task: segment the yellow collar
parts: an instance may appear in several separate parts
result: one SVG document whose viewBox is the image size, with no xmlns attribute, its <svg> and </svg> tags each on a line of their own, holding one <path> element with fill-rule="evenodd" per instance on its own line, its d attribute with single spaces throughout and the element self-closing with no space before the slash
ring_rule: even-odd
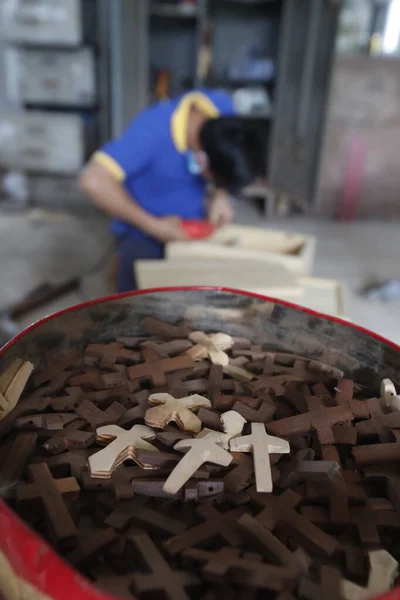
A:
<svg viewBox="0 0 400 600">
<path fill-rule="evenodd" d="M 172 116 L 171 121 L 171 132 L 173 141 L 178 151 L 182 153 L 187 151 L 187 128 L 190 109 L 193 104 L 206 115 L 211 118 L 215 118 L 219 116 L 220 112 L 213 102 L 204 94 L 200 92 L 190 92 L 182 98 Z"/>
</svg>

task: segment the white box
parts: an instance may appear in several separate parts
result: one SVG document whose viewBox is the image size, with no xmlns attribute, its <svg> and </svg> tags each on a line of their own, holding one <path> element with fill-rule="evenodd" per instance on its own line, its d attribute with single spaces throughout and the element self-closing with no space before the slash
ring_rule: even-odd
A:
<svg viewBox="0 0 400 600">
<path fill-rule="evenodd" d="M 89 48 L 85 48 L 65 50 L 56 50 L 33 48 L 9 48 L 6 52 L 6 70 L 7 92 L 8 98 L 18 103 L 40 103 L 50 105 L 92 106 L 96 103 L 96 89 L 95 62 L 93 51 Z"/>
<path fill-rule="evenodd" d="M 174 260 L 138 260 L 134 264 L 139 289 L 144 289 L 174 286 L 212 286 L 238 289 L 273 297 L 279 297 L 283 296 L 295 302 L 300 303 L 304 292 L 294 275 L 278 265 L 270 265 L 262 261 L 241 259 L 237 260 L 215 259 L 195 260 L 181 258 Z"/>
<path fill-rule="evenodd" d="M 4 40 L 21 43 L 77 46 L 83 42 L 83 24 L 81 0 L 2 0 L 1 7 L 2 36 Z"/>
<path fill-rule="evenodd" d="M 4 169 L 18 169 L 30 171 L 34 171 L 73 174 L 77 173 L 84 164 L 86 157 L 86 126 L 84 120 L 80 115 L 74 114 L 33 111 L 5 111 L 0 113 L 0 167 Z"/>
<path fill-rule="evenodd" d="M 261 228 L 249 227 L 237 225 L 228 225 L 216 231 L 211 237 L 204 241 L 176 242 L 167 244 L 166 252 L 168 258 L 175 259 L 183 257 L 201 259 L 222 259 L 263 260 L 268 263 L 281 265 L 298 275 L 308 275 L 312 273 L 314 263 L 316 246 L 316 239 L 312 236 Z"/>
</svg>

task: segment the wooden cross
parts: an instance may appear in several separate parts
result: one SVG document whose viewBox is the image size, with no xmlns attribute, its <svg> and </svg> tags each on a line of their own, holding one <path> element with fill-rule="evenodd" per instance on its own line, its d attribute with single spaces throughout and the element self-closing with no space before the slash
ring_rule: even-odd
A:
<svg viewBox="0 0 400 600">
<path fill-rule="evenodd" d="M 134 497 L 134 492 L 132 486 L 132 480 L 137 477 L 143 477 L 144 473 L 142 469 L 138 467 L 119 467 L 112 475 L 109 479 L 101 479 L 93 477 L 87 471 L 83 473 L 80 481 L 83 489 L 89 491 L 111 491 L 117 500 L 127 500 Z"/>
<path fill-rule="evenodd" d="M 247 421 L 255 423 L 270 423 L 273 419 L 273 417 L 276 411 L 276 406 L 271 403 L 267 401 L 261 402 L 260 407 L 256 410 L 253 409 L 243 403 L 244 402 L 239 401 L 234 404 L 233 409 L 235 411 L 242 415 Z"/>
<path fill-rule="evenodd" d="M 194 500 L 196 501 L 214 497 L 224 492 L 224 482 L 214 480 L 208 481 L 198 481 L 193 478 L 186 483 L 185 485 L 173 498 L 179 497 L 188 500 Z M 161 478 L 155 479 L 151 478 L 145 479 L 136 479 L 131 482 L 133 493 L 142 496 L 147 496 L 153 498 L 167 498 L 171 499 L 171 495 L 167 493 L 163 490 L 165 479 Z M 206 478 L 208 473 L 200 470 L 197 475 Z"/>
<path fill-rule="evenodd" d="M 46 358 L 47 368 L 35 375 L 33 382 L 35 387 L 36 388 L 53 379 L 61 373 L 69 370 L 73 367 L 82 366 L 83 361 L 83 357 L 82 353 L 78 351 L 79 352 L 74 352 L 67 356 L 57 360 L 54 360 L 51 353 L 46 354 Z"/>
<path fill-rule="evenodd" d="M 103 373 L 100 369 L 95 368 L 91 369 L 87 369 L 84 373 L 76 375 L 70 377 L 68 381 L 71 386 L 81 386 L 86 389 L 87 388 L 91 389 L 98 390 L 104 389 L 104 384 L 102 384 L 102 377 Z"/>
<path fill-rule="evenodd" d="M 125 575 L 120 574 L 118 575 L 103 575 L 96 579 L 95 582 L 97 588 L 110 595 L 110 597 L 125 599 L 132 597 L 132 584 L 133 574 L 130 573 Z M 102 565 L 102 571 L 104 571 L 104 567 Z"/>
<path fill-rule="evenodd" d="M 117 506 L 107 518 L 105 522 L 108 526 L 112 527 L 118 531 L 122 531 L 132 522 L 143 525 L 146 529 L 171 536 L 181 535 L 188 528 L 185 522 L 171 517 L 158 510 L 155 510 L 139 504 L 136 499 L 135 504 L 131 501 L 119 502 Z"/>
<path fill-rule="evenodd" d="M 38 503 L 44 512 L 50 536 L 56 544 L 69 544 L 76 540 L 77 530 L 66 505 L 65 501 L 77 499 L 81 490 L 75 478 L 57 479 L 53 479 L 48 466 L 44 463 L 28 466 L 28 472 L 33 482 L 26 484 L 19 484 L 16 488 L 16 499 L 18 503 L 26 505 Z"/>
<path fill-rule="evenodd" d="M 123 344 L 118 342 L 112 342 L 110 343 L 102 343 L 90 344 L 86 347 L 85 352 L 86 355 L 100 360 L 99 364 L 100 368 L 108 368 L 118 362 L 129 362 L 127 363 L 138 362 L 140 359 L 140 353 L 124 348 Z"/>
<path fill-rule="evenodd" d="M 230 444 L 230 448 L 232 452 L 252 452 L 254 461 L 257 492 L 271 493 L 273 490 L 271 467 L 269 455 L 271 453 L 286 454 L 290 452 L 290 444 L 285 440 L 268 435 L 265 430 L 265 425 L 262 423 L 252 423 L 251 428 L 251 435 L 233 439 Z"/>
<path fill-rule="evenodd" d="M 51 454 L 59 454 L 68 449 L 79 448 L 85 448 L 91 445 L 95 440 L 95 436 L 94 432 L 80 431 L 83 427 L 87 426 L 84 420 L 76 420 L 45 441 L 42 447 Z"/>
<path fill-rule="evenodd" d="M 223 333 L 209 334 L 199 331 L 189 333 L 189 340 L 195 344 L 194 346 L 186 351 L 186 355 L 190 356 L 194 361 L 203 360 L 207 358 L 214 364 L 225 366 L 229 364 L 229 357 L 226 353 L 225 350 L 232 348 L 234 342 L 231 336 Z"/>
<path fill-rule="evenodd" d="M 187 338 L 191 330 L 188 322 L 183 322 L 176 325 L 171 324 L 151 317 L 145 317 L 141 322 L 141 326 L 147 333 L 163 337 L 177 339 L 183 338 Z"/>
<path fill-rule="evenodd" d="M 321 444 L 334 444 L 335 442 L 331 427 L 339 423 L 345 423 L 350 422 L 355 418 L 348 405 L 341 405 L 330 408 L 325 408 L 290 417 L 271 423 L 267 425 L 267 431 L 273 435 L 281 435 L 287 437 L 310 434 L 314 430 L 316 430 Z"/>
<path fill-rule="evenodd" d="M 58 412 L 61 411 L 71 411 L 76 409 L 83 400 L 85 396 L 85 393 L 81 387 L 76 386 L 74 387 L 67 387 L 65 391 L 67 395 L 62 397 L 58 397 L 53 399 L 50 405 L 54 411 Z"/>
<path fill-rule="evenodd" d="M 380 392 L 382 397 L 387 405 L 396 410 L 400 410 L 400 398 L 397 394 L 396 388 L 393 383 L 390 379 L 383 379 L 381 385 Z"/>
<path fill-rule="evenodd" d="M 298 451 L 289 461 L 280 463 L 280 477 L 278 482 L 279 488 L 293 487 L 299 483 L 307 481 L 322 481 L 326 483 L 339 473 L 340 466 L 336 461 L 314 460 L 314 451 L 309 448 L 305 448 Z"/>
<path fill-rule="evenodd" d="M 211 430 L 218 431 L 222 431 L 221 414 L 216 411 L 204 408 L 200 408 L 197 415 L 201 422 L 203 427 L 205 427 Z"/>
<path fill-rule="evenodd" d="M 237 494 L 246 488 L 251 484 L 254 483 L 254 462 L 252 457 L 245 454 L 240 454 L 238 453 L 234 455 L 233 462 L 237 464 L 223 479 L 225 487 L 233 494 Z"/>
<path fill-rule="evenodd" d="M 388 443 L 394 440 L 391 430 L 394 429 L 400 428 L 400 411 L 396 411 L 391 413 L 385 414 L 383 411 L 383 406 L 380 400 L 381 399 L 374 398 L 367 400 L 367 402 L 370 412 L 371 418 L 356 424 L 356 429 L 360 437 L 365 437 L 377 435 L 379 439 L 380 443 Z"/>
<path fill-rule="evenodd" d="M 334 524 L 351 524 L 350 506 L 349 505 L 350 501 L 358 503 L 364 503 L 366 499 L 366 493 L 360 475 L 354 471 L 342 471 L 340 474 L 337 470 L 333 477 L 324 481 L 307 483 L 305 489 L 307 501 L 328 501 L 330 510 L 330 522 Z"/>
<path fill-rule="evenodd" d="M 230 441 L 238 437 L 242 434 L 243 428 L 246 422 L 246 420 L 241 414 L 236 411 L 232 410 L 224 413 L 220 416 L 221 424 L 222 424 L 223 434 L 218 442 L 220 446 L 229 451 L 230 445 Z"/>
<path fill-rule="evenodd" d="M 175 445 L 174 449 L 181 452 L 188 451 L 172 472 L 166 481 L 163 490 L 171 494 L 175 494 L 192 476 L 205 462 L 209 462 L 223 466 L 228 466 L 232 461 L 232 455 L 218 445 L 221 435 L 219 432 L 207 432 L 205 436 L 192 439 L 182 440 Z"/>
<path fill-rule="evenodd" d="M 178 355 L 182 353 L 192 347 L 192 343 L 188 340 L 184 339 L 176 339 L 170 341 L 159 343 L 149 340 L 145 340 L 140 343 L 140 348 L 146 348 L 152 350 L 160 356 L 160 357 L 165 358 Z"/>
<path fill-rule="evenodd" d="M 92 430 L 96 430 L 97 428 L 117 422 L 127 410 L 122 405 L 117 402 L 113 402 L 104 412 L 91 402 L 88 400 L 84 400 L 76 409 L 76 414 L 89 423 Z"/>
<path fill-rule="evenodd" d="M 397 530 L 400 528 L 400 518 L 393 509 L 391 502 L 384 499 L 373 498 L 367 501 L 365 507 L 355 507 L 351 509 L 351 517 L 350 522 L 354 524 L 357 528 L 362 544 L 371 547 L 377 547 L 381 546 L 381 540 L 378 527 L 384 527 Z"/>
<path fill-rule="evenodd" d="M 58 477 L 62 477 L 71 476 L 77 479 L 82 484 L 82 474 L 87 464 L 88 458 L 91 452 L 87 450 L 70 450 L 61 454 L 52 456 L 46 461 L 53 474 L 54 474 Z"/>
<path fill-rule="evenodd" d="M 202 563 L 202 571 L 205 578 L 221 584 L 228 581 L 233 584 L 246 586 L 246 598 L 250 597 L 248 588 L 252 588 L 280 592 L 293 582 L 293 569 L 264 563 L 258 555 L 248 553 L 241 556 L 240 548 L 224 547 L 215 552 L 194 548 L 186 549 L 182 555 L 185 563 Z"/>
<path fill-rule="evenodd" d="M 353 456 L 357 466 L 376 465 L 382 465 L 394 463 L 400 463 L 400 443 L 385 443 L 383 444 L 376 444 L 354 447 L 352 450 Z"/>
<path fill-rule="evenodd" d="M 241 357 L 245 357 L 252 361 L 256 361 L 264 359 L 268 351 L 263 350 L 262 345 L 251 345 L 245 348 L 243 347 L 239 347 L 235 344 L 233 348 L 232 353 L 233 358 Z"/>
<path fill-rule="evenodd" d="M 116 400 L 120 402 L 125 406 L 127 401 L 130 404 L 134 404 L 135 395 L 133 391 L 129 390 L 127 384 L 128 380 L 117 387 L 113 387 L 101 390 L 86 391 L 85 396 L 86 398 L 100 407 L 104 405 L 108 405 L 112 400 Z"/>
<path fill-rule="evenodd" d="M 285 395 L 285 389 L 284 385 L 288 382 L 299 381 L 304 382 L 303 378 L 294 375 L 286 374 L 288 375 L 267 376 L 263 375 L 259 377 L 253 382 L 247 384 L 246 386 L 253 394 L 264 390 L 271 391 L 278 397 Z"/>
<path fill-rule="evenodd" d="M 201 429 L 201 421 L 192 411 L 202 407 L 211 408 L 211 402 L 206 398 L 197 394 L 182 398 L 177 399 L 169 394 L 164 393 L 160 394 L 153 394 L 149 396 L 149 403 L 157 406 L 147 410 L 145 416 L 145 421 L 148 426 L 163 429 L 168 423 L 172 421 L 176 422 L 179 428 L 191 432 L 198 433 Z"/>
<path fill-rule="evenodd" d="M 338 570 L 322 564 L 320 572 L 320 584 L 316 583 L 308 578 L 304 578 L 300 581 L 299 592 L 299 596 L 308 600 L 321 600 L 322 598 L 325 600 L 344 600 L 342 595 L 341 586 L 341 576 Z"/>
<path fill-rule="evenodd" d="M 146 411 L 149 407 L 149 403 L 148 400 L 149 394 L 148 390 L 142 390 L 131 397 L 132 403 L 134 406 L 125 411 L 123 415 L 118 421 L 118 425 L 123 426 L 130 426 L 140 421 L 144 420 L 145 415 Z"/>
<path fill-rule="evenodd" d="M 250 408 L 255 410 L 259 408 L 260 404 L 260 399 L 255 397 L 250 396 L 246 396 L 238 395 L 240 396 L 222 394 L 218 393 L 215 398 L 213 402 L 213 408 L 218 411 L 223 412 L 233 409 L 236 402 L 239 402 Z"/>
<path fill-rule="evenodd" d="M 13 441 L 10 449 L 7 454 L 4 464 L 0 467 L 0 480 L 3 485 L 13 484 L 20 479 L 26 464 L 30 458 L 36 447 L 37 437 L 38 439 L 37 433 L 31 432 L 24 433 L 19 433 Z"/>
<path fill-rule="evenodd" d="M 211 540 L 216 537 L 220 537 L 227 543 L 233 546 L 240 546 L 241 542 L 241 537 L 235 526 L 237 520 L 246 512 L 246 508 L 242 507 L 234 509 L 224 513 L 219 512 L 215 507 L 206 504 L 197 507 L 196 512 L 204 521 L 204 522 L 189 529 L 179 535 L 170 538 L 164 542 L 164 547 L 171 556 L 175 556 L 187 549 Z"/>
<path fill-rule="evenodd" d="M 78 539 L 78 546 L 64 557 L 68 562 L 74 566 L 81 566 L 98 555 L 111 545 L 118 541 L 118 534 L 111 527 L 95 531 L 91 530 L 90 535 L 86 535 L 82 536 L 82 539 Z"/>
<path fill-rule="evenodd" d="M 62 430 L 64 427 L 78 419 L 77 415 L 69 413 L 52 413 L 46 414 L 31 415 L 17 418 L 14 423 L 14 427 L 17 429 L 34 429 L 52 432 Z"/>
<path fill-rule="evenodd" d="M 151 380 L 153 387 L 165 386 L 167 384 L 166 375 L 168 373 L 191 367 L 195 364 L 190 356 L 183 355 L 172 358 L 161 359 L 156 353 L 148 349 L 145 349 L 141 352 L 145 362 L 129 367 L 127 370 L 128 377 L 132 380 L 144 378 Z"/>
<path fill-rule="evenodd" d="M 110 478 L 113 471 L 119 467 L 128 458 L 136 462 L 136 449 L 141 448 L 151 450 L 157 453 L 157 449 L 145 440 L 151 440 L 155 438 L 155 433 L 148 427 L 141 425 L 134 425 L 132 429 L 127 431 L 115 425 L 111 425 L 96 429 L 97 437 L 102 441 L 113 440 L 107 447 L 90 457 L 88 462 L 90 471 L 92 477 L 101 478 Z M 141 465 L 144 469 L 148 465 Z"/>
<path fill-rule="evenodd" d="M 257 493 L 256 488 L 253 487 L 248 490 L 251 500 L 264 509 L 257 516 L 257 520 L 263 525 L 272 531 L 274 530 L 278 523 L 284 526 L 291 536 L 301 544 L 320 555 L 329 557 L 335 552 L 338 546 L 338 542 L 332 537 L 325 533 L 301 515 L 297 513 L 295 509 L 303 498 L 291 490 L 287 490 L 280 496 L 274 496 Z"/>
<path fill-rule="evenodd" d="M 22 362 L 19 360 L 13 362 L 8 369 L 1 375 L 0 404 L 0 420 L 4 419 L 16 406 L 24 390 L 34 368 L 33 364 L 28 361 Z"/>
<path fill-rule="evenodd" d="M 186 588 L 195 586 L 200 583 L 197 577 L 184 571 L 174 571 L 159 551 L 148 535 L 144 534 L 141 534 L 130 537 L 132 542 L 143 558 L 151 572 L 150 574 L 133 574 L 133 582 L 135 590 L 138 594 L 161 593 L 169 600 L 189 600 L 189 595 L 185 592 Z"/>
</svg>

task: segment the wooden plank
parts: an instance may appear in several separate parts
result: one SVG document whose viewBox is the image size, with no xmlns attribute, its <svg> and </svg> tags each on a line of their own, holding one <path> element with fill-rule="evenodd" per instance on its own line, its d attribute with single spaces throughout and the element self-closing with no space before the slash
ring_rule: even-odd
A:
<svg viewBox="0 0 400 600">
<path fill-rule="evenodd" d="M 303 235 L 274 230 L 234 225 L 229 225 L 217 230 L 208 240 L 189 242 L 176 242 L 167 244 L 166 252 L 167 258 L 195 257 L 200 259 L 209 258 L 244 259 L 255 259 L 285 266 L 289 270 L 298 274 L 307 275 L 311 273 L 313 268 L 316 248 L 316 239 L 312 236 Z"/>
<path fill-rule="evenodd" d="M 175 260 L 157 260 L 139 261 L 135 262 L 136 275 L 140 289 L 174 286 L 211 286 L 235 288 L 268 296 L 289 298 L 299 302 L 302 297 L 303 291 L 293 274 L 277 265 L 268 265 L 261 261 L 237 260 L 202 260 L 179 259 Z"/>
</svg>

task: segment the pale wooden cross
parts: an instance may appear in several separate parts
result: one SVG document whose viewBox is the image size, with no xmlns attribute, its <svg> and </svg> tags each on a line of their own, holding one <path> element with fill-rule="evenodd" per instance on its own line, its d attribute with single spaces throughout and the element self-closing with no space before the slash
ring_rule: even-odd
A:
<svg viewBox="0 0 400 600">
<path fill-rule="evenodd" d="M 396 388 L 393 383 L 390 379 L 382 379 L 380 391 L 381 395 L 384 399 L 386 404 L 396 410 L 400 410 L 400 398 L 397 394 Z"/>
<path fill-rule="evenodd" d="M 290 446 L 287 441 L 267 434 L 263 423 L 252 423 L 251 428 L 251 435 L 238 438 L 231 440 L 230 445 L 231 452 L 252 452 L 254 461 L 257 492 L 271 493 L 273 490 L 273 485 L 271 467 L 269 453 L 286 454 L 290 453 Z"/>
<path fill-rule="evenodd" d="M 229 445 L 231 440 L 238 437 L 242 434 L 243 428 L 247 421 L 243 416 L 236 411 L 232 410 L 224 413 L 220 416 L 223 432 L 220 437 L 219 445 L 224 449 L 229 450 Z"/>
<path fill-rule="evenodd" d="M 19 358 L 9 366 L 7 370 L 0 375 L 0 420 L 6 417 L 16 406 L 24 390 L 28 380 L 34 368 L 33 364 L 27 361 L 23 363 Z"/>
<path fill-rule="evenodd" d="M 188 338 L 196 345 L 189 349 L 184 353 L 196 361 L 208 358 L 214 364 L 225 366 L 229 365 L 229 357 L 226 353 L 225 350 L 232 348 L 234 341 L 232 337 L 224 333 L 208 334 L 200 331 L 196 331 L 189 334 Z"/>
<path fill-rule="evenodd" d="M 211 402 L 206 398 L 197 394 L 178 399 L 167 393 L 157 393 L 149 396 L 149 403 L 156 406 L 147 410 L 145 416 L 145 421 L 148 426 L 163 429 L 168 423 L 172 421 L 176 422 L 179 428 L 185 431 L 196 433 L 200 432 L 202 424 L 201 421 L 192 411 L 201 407 L 211 408 Z"/>
<path fill-rule="evenodd" d="M 204 462 L 209 462 L 223 466 L 229 466 L 233 459 L 232 455 L 218 445 L 221 436 L 221 432 L 216 432 L 205 429 L 205 436 L 202 431 L 195 439 L 188 439 L 178 442 L 174 447 L 175 450 L 182 452 L 188 451 L 172 472 L 166 481 L 163 487 L 164 491 L 171 494 L 176 494 L 200 467 Z"/>
<path fill-rule="evenodd" d="M 115 425 L 106 426 L 98 428 L 96 432 L 98 440 L 104 443 L 111 442 L 108 446 L 90 457 L 88 461 L 90 471 L 92 478 L 110 478 L 114 470 L 118 468 L 125 460 L 130 459 L 136 461 L 136 449 L 143 449 L 158 452 L 158 450 L 147 441 L 155 438 L 155 432 L 146 426 L 140 425 L 134 425 L 132 429 L 127 431 Z M 148 465 L 141 465 L 145 469 L 149 469 Z"/>
</svg>

